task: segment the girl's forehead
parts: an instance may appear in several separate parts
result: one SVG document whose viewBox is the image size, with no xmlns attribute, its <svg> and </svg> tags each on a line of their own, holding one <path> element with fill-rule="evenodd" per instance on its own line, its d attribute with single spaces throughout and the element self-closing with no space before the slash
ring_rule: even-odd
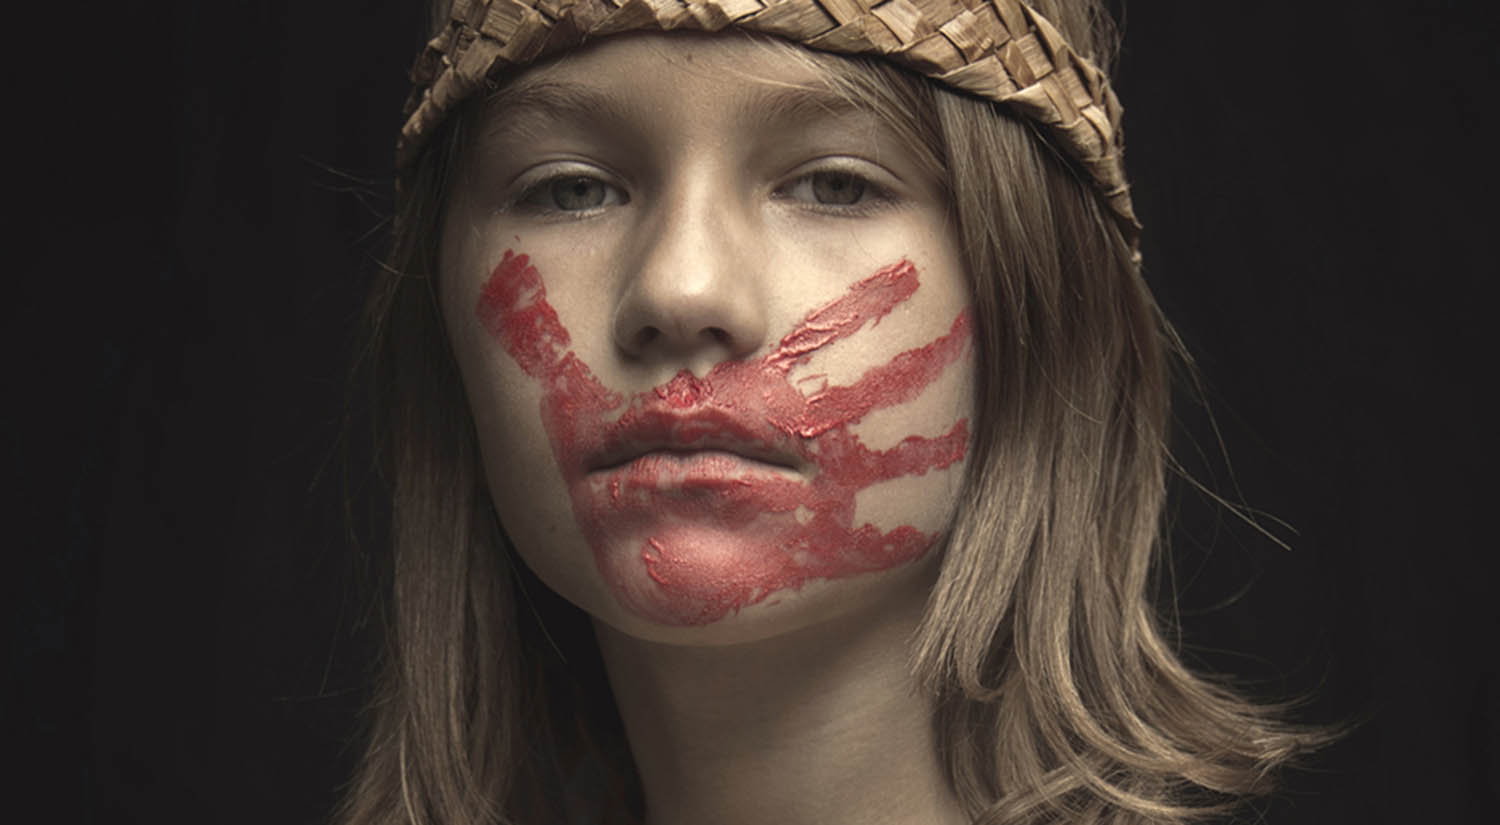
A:
<svg viewBox="0 0 1500 825">
<path fill-rule="evenodd" d="M 711 125 L 748 132 L 783 130 L 801 125 L 841 123 L 848 129 L 869 131 L 896 114 L 905 121 L 912 113 L 846 93 L 830 64 L 840 58 L 815 55 L 793 44 L 758 42 L 739 34 L 714 35 L 637 33 L 607 38 L 580 50 L 516 73 L 486 99 L 482 133 L 489 139 L 506 134 L 522 139 L 558 124 L 589 124 L 639 133 L 690 130 Z"/>
<path fill-rule="evenodd" d="M 831 106 L 841 97 L 830 88 L 829 56 L 816 54 L 793 44 L 753 39 L 737 31 L 717 34 L 636 32 L 612 36 L 519 71 L 499 87 L 500 98 L 531 100 L 549 93 L 590 90 L 625 100 L 654 88 L 673 87 L 687 93 L 706 86 L 765 99 L 824 97 Z M 775 94 L 775 89 L 792 94 Z"/>
</svg>

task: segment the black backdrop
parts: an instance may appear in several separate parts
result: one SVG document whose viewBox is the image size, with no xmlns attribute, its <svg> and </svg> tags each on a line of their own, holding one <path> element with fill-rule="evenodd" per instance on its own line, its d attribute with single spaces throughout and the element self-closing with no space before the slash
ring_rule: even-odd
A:
<svg viewBox="0 0 1500 825">
<path fill-rule="evenodd" d="M 371 644 L 350 573 L 338 458 L 345 374 L 360 292 L 379 253 L 405 69 L 420 43 L 421 12 L 374 1 L 274 2 L 164 3 L 12 16 L 13 38 L 25 41 L 10 89 L 12 276 L 5 303 L 7 542 L 0 592 L 12 616 L 3 703 L 19 798 L 43 802 L 46 822 L 321 822 L 349 768 Z M 1180 495 L 1174 510 L 1174 564 L 1187 654 L 1203 666 L 1234 673 L 1264 696 L 1314 692 L 1304 719 L 1365 722 L 1355 735 L 1315 760 L 1268 817 L 1273 823 L 1494 821 L 1500 798 L 1495 539 L 1479 522 L 1491 492 L 1487 424 L 1494 240 L 1496 28 L 1479 2 L 1263 4 L 1138 2 L 1128 7 L 1126 51 L 1119 74 L 1149 277 L 1199 362 L 1233 472 L 1200 406 L 1184 404 L 1180 448 L 1190 469 L 1219 492 L 1254 507 L 1293 550 L 1283 550 L 1197 495 Z"/>
</svg>

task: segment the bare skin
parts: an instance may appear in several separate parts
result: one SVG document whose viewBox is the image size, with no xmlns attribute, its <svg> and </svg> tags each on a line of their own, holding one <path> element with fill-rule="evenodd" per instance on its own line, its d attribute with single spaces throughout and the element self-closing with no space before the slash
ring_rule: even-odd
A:
<svg viewBox="0 0 1500 825">
<path fill-rule="evenodd" d="M 628 421 L 620 404 L 715 375 L 716 366 L 764 360 L 818 312 L 894 265 L 908 264 L 920 283 L 886 314 L 799 363 L 786 377 L 803 394 L 846 385 L 956 332 L 969 308 L 968 293 L 941 189 L 915 157 L 871 112 L 851 110 L 820 89 L 818 71 L 739 38 L 631 35 L 611 38 L 523 74 L 508 105 L 482 127 L 449 205 L 440 256 L 443 310 L 477 426 L 487 476 L 502 523 L 523 559 L 551 588 L 591 615 L 645 789 L 649 825 L 765 823 L 939 825 L 966 821 L 943 777 L 930 730 L 931 706 L 909 677 L 909 646 L 937 568 L 936 541 L 884 564 L 824 565 L 814 577 L 784 577 L 747 597 L 675 609 L 674 592 L 643 547 L 667 527 L 693 536 L 692 551 L 711 570 L 753 568 L 772 549 L 723 528 L 709 496 L 700 523 L 652 524 L 650 508 L 618 522 L 580 520 L 579 490 L 608 490 L 610 469 L 559 445 L 559 421 Z M 972 412 L 972 357 L 964 348 L 898 402 L 846 423 L 860 444 L 879 454 L 961 433 Z M 846 526 L 886 535 L 941 536 L 963 468 L 961 451 L 860 489 Z M 673 466 L 704 488 L 812 484 L 830 478 L 823 444 L 794 449 L 771 436 L 753 450 L 717 442 L 699 470 L 693 449 L 658 445 L 643 463 Z M 578 386 L 599 387 L 591 417 L 555 407 Z M 544 299 L 549 316 L 530 337 L 511 334 Z M 731 411 L 752 422 L 751 400 Z M 665 500 L 697 494 L 676 487 Z"/>
<path fill-rule="evenodd" d="M 968 821 L 937 767 L 930 723 L 931 706 L 912 684 L 904 651 L 923 605 L 910 599 L 771 639 L 727 647 L 697 648 L 643 642 L 596 623 L 602 650 L 646 792 L 649 825 L 753 824 L 820 825 L 957 825 Z"/>
</svg>

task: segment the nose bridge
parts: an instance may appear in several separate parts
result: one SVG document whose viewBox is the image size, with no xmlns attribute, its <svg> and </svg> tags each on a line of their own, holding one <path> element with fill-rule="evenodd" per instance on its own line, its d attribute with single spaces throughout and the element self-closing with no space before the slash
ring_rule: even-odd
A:
<svg viewBox="0 0 1500 825">
<path fill-rule="evenodd" d="M 648 244 L 648 252 L 643 263 L 642 276 L 666 280 L 664 287 L 675 285 L 683 293 L 705 292 L 713 288 L 719 277 L 719 270 L 733 255 L 728 248 L 736 245 L 738 232 L 732 212 L 738 209 L 726 183 L 720 181 L 726 175 L 709 163 L 700 162 L 692 165 L 685 164 L 664 192 L 655 233 Z"/>
<path fill-rule="evenodd" d="M 742 357 L 759 348 L 766 332 L 763 295 L 754 262 L 751 219 L 733 182 L 733 170 L 713 159 L 680 163 L 663 187 L 641 229 L 639 251 L 615 312 L 615 335 L 618 345 L 628 354 L 637 358 L 668 357 L 713 363 L 726 358 Z"/>
</svg>

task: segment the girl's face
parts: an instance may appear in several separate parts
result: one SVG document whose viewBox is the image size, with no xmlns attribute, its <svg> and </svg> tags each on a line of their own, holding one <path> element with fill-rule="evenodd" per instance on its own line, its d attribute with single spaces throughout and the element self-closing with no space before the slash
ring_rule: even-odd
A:
<svg viewBox="0 0 1500 825">
<path fill-rule="evenodd" d="M 829 90 L 823 71 L 776 48 L 733 36 L 631 35 L 614 37 L 522 73 L 501 91 L 467 148 L 449 203 L 441 250 L 441 302 L 476 423 L 488 483 L 502 523 L 523 559 L 556 591 L 616 630 L 651 640 L 716 643 L 764 638 L 928 588 L 964 465 L 972 405 L 969 297 L 941 185 L 917 148 L 904 144 L 881 118 Z"/>
</svg>

